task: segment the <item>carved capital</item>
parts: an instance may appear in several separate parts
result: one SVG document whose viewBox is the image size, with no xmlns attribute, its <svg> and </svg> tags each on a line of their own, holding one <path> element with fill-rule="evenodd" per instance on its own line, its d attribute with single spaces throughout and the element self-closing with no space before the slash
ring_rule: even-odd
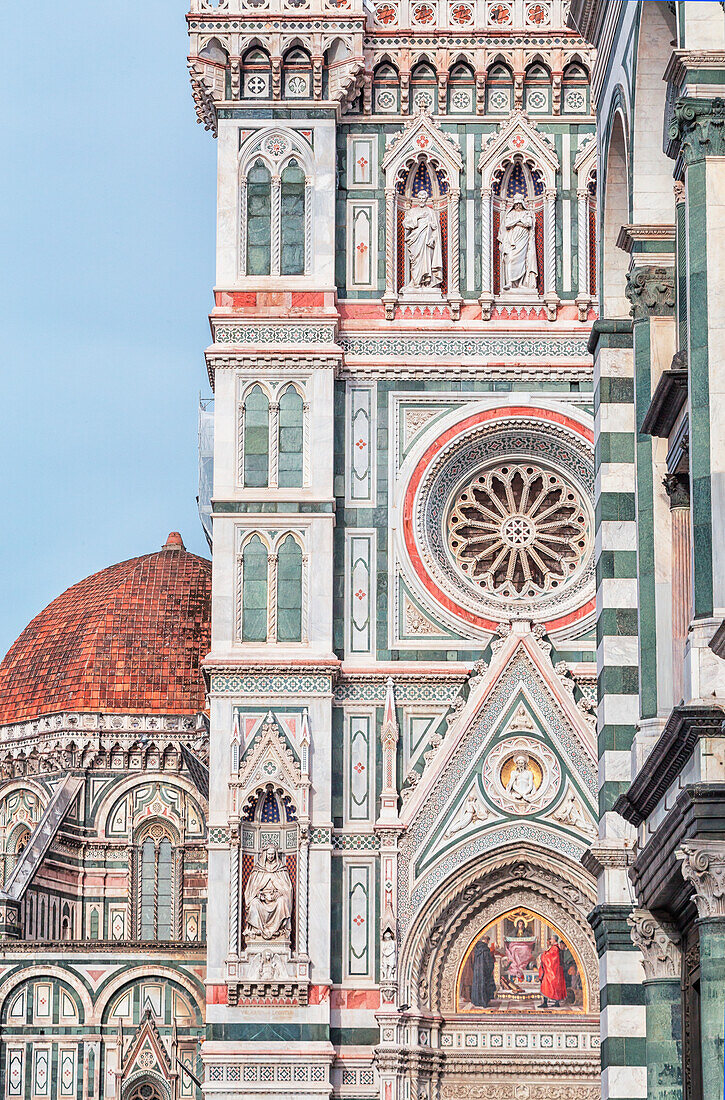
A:
<svg viewBox="0 0 725 1100">
<path fill-rule="evenodd" d="M 717 917 L 725 917 L 725 841 L 712 840 L 687 843 L 676 853 L 676 858 L 681 861 L 681 869 L 684 879 L 692 885 L 694 890 L 694 898 L 700 918 Z"/>
<path fill-rule="evenodd" d="M 675 508 L 690 508 L 690 493 L 689 474 L 681 472 L 675 473 L 667 474 L 663 479 L 663 485 L 669 499 L 669 505 L 671 510 Z"/>
<path fill-rule="evenodd" d="M 718 97 L 709 99 L 705 98 L 699 99 L 681 98 L 677 100 L 669 133 L 671 140 L 679 141 L 682 154 L 688 165 L 698 162 L 709 156 L 718 156 L 725 155 L 725 99 Z"/>
<path fill-rule="evenodd" d="M 647 909 L 635 909 L 628 918 L 632 942 L 641 950 L 646 980 L 679 979 L 681 964 L 681 950 L 679 944 L 679 934 L 673 929 L 658 922 Z"/>
<path fill-rule="evenodd" d="M 673 313 L 675 301 L 674 271 L 672 267 L 641 265 L 631 269 L 627 276 L 626 296 L 631 304 L 630 313 L 636 320 L 655 315 L 667 315 Z"/>
</svg>

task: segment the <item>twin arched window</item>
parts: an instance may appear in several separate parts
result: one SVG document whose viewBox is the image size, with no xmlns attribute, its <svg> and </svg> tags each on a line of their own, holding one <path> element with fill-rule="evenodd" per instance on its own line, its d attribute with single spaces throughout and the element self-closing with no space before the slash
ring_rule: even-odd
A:
<svg viewBox="0 0 725 1100">
<path fill-rule="evenodd" d="M 260 535 L 255 533 L 244 543 L 239 561 L 240 591 L 238 621 L 239 641 L 255 643 L 294 643 L 304 641 L 303 573 L 306 567 L 306 561 L 300 544 L 291 533 L 280 536 L 270 549 Z"/>
<path fill-rule="evenodd" d="M 270 402 L 269 396 L 258 383 L 247 392 L 243 402 L 240 447 L 241 484 L 245 487 L 299 488 L 304 484 L 305 418 L 305 402 L 295 385 L 289 384 L 282 389 L 277 402 Z"/>
<path fill-rule="evenodd" d="M 305 174 L 296 158 L 290 159 L 278 174 L 273 174 L 264 159 L 260 157 L 252 163 L 242 181 L 242 235 L 241 274 L 257 276 L 272 275 L 304 275 L 308 269 L 307 208 L 309 198 Z"/>
</svg>

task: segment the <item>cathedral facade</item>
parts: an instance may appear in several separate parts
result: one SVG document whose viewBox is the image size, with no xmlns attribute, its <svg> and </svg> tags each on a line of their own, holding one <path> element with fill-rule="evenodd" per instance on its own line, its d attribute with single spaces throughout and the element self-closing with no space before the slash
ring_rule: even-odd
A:
<svg viewBox="0 0 725 1100">
<path fill-rule="evenodd" d="M 206 364 L 215 399 L 202 409 L 200 510 L 213 561 L 189 554 L 175 532 L 161 548 L 80 581 L 31 621 L 0 667 L 0 1098 L 119 1100 L 722 1100 L 725 1002 L 724 645 L 721 314 L 725 21 L 722 4 L 524 0 L 192 0 L 189 68 L 198 121 L 217 139 L 217 262 Z"/>
</svg>

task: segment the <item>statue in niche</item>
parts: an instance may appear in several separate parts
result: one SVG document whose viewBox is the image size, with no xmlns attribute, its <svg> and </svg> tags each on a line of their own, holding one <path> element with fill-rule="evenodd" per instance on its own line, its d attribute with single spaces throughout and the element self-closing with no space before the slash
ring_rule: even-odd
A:
<svg viewBox="0 0 725 1100">
<path fill-rule="evenodd" d="M 274 845 L 268 845 L 260 854 L 249 877 L 244 894 L 246 918 L 245 936 L 267 940 L 286 939 L 290 936 L 293 893 L 291 879 L 282 854 Z"/>
<path fill-rule="evenodd" d="M 514 764 L 506 788 L 506 793 L 515 799 L 530 802 L 536 796 L 537 790 L 536 776 L 530 767 L 528 756 L 522 754 L 515 757 Z"/>
<path fill-rule="evenodd" d="M 396 944 L 392 930 L 388 928 L 384 932 L 382 937 L 380 961 L 380 976 L 381 982 L 390 982 L 396 979 L 397 966 L 396 961 Z"/>
<path fill-rule="evenodd" d="M 535 291 L 537 287 L 538 269 L 535 238 L 535 215 L 526 208 L 524 200 L 520 194 L 516 194 L 510 207 L 506 208 L 500 224 L 498 239 L 500 244 L 502 263 L 502 287 L 504 291 L 521 290 Z"/>
<path fill-rule="evenodd" d="M 406 212 L 403 218 L 404 239 L 409 273 L 408 282 L 403 290 L 433 290 L 441 288 L 443 279 L 441 227 L 438 215 L 433 206 L 428 205 L 429 193 L 423 189 L 415 198 L 411 207 Z"/>
</svg>

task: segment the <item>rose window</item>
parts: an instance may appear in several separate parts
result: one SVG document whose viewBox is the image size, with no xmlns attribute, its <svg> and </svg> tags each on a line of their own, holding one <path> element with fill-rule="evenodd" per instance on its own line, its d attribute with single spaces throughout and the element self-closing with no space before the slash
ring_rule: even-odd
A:
<svg viewBox="0 0 725 1100">
<path fill-rule="evenodd" d="M 448 546 L 458 566 L 469 579 L 486 592 L 499 596 L 530 599 L 558 589 L 576 570 L 589 549 L 589 526 L 588 511 L 579 493 L 558 474 L 535 465 L 510 463 L 482 472 L 458 492 L 449 515 L 447 535 Z"/>
</svg>

